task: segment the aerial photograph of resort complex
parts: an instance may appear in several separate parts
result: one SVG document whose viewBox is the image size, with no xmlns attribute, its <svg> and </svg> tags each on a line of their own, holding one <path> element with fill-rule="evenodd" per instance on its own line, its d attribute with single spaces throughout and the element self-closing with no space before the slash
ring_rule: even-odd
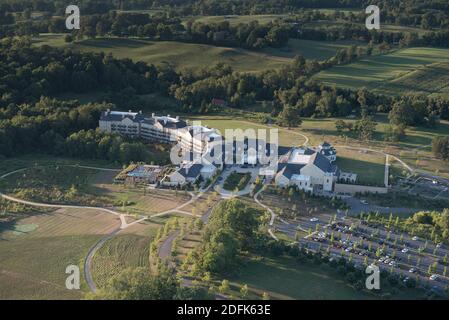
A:
<svg viewBox="0 0 449 320">
<path fill-rule="evenodd" d="M 0 0 L 0 300 L 81 300 L 88 304 L 104 300 L 148 300 L 155 309 L 170 300 L 164 307 L 172 316 L 202 318 L 240 316 L 274 316 L 281 300 L 293 306 L 301 300 L 313 301 L 408 300 L 449 300 L 449 0 Z"/>
</svg>

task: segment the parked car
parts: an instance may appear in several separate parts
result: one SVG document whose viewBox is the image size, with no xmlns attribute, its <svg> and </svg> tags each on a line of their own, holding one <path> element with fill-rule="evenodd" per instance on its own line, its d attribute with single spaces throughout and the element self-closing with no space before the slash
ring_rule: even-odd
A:
<svg viewBox="0 0 449 320">
<path fill-rule="evenodd" d="M 403 253 L 407 253 L 409 250 L 410 249 L 404 248 L 403 248 L 401 252 Z"/>
<path fill-rule="evenodd" d="M 310 222 L 317 222 L 320 220 L 317 218 L 312 218 L 311 217 Z"/>
<path fill-rule="evenodd" d="M 412 267 L 413 268 L 409 269 L 409 273 L 416 273 L 417 271 L 417 269 Z"/>
<path fill-rule="evenodd" d="M 364 205 L 368 205 L 368 202 L 365 200 L 361 200 L 360 203 Z"/>
<path fill-rule="evenodd" d="M 412 239 L 412 240 L 417 241 L 420 239 L 416 236 L 415 235 Z"/>
<path fill-rule="evenodd" d="M 432 275 L 428 278 L 433 281 L 435 281 L 439 279 L 439 276 L 435 274 Z"/>
</svg>

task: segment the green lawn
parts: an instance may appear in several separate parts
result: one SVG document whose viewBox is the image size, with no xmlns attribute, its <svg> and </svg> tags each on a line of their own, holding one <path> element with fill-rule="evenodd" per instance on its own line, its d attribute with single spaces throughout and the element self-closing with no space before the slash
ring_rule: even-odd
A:
<svg viewBox="0 0 449 320">
<path fill-rule="evenodd" d="M 141 61 L 158 65 L 165 64 L 172 65 L 177 68 L 189 67 L 198 68 L 209 66 L 219 63 L 225 63 L 231 65 L 236 71 L 246 71 L 255 72 L 268 69 L 277 68 L 291 60 L 281 57 L 271 56 L 261 53 L 235 48 L 218 47 L 209 45 L 194 44 L 171 41 L 152 41 L 136 39 L 104 38 L 90 39 L 68 44 L 64 42 L 63 35 L 47 34 L 43 34 L 34 40 L 36 45 L 49 45 L 59 47 L 66 47 L 83 51 L 111 53 L 118 58 L 129 58 L 135 61 Z"/>
<path fill-rule="evenodd" d="M 352 45 L 356 45 L 364 47 L 366 44 L 360 42 L 352 41 L 318 41 L 308 40 L 294 39 L 290 39 L 288 44 L 286 47 L 278 49 L 276 48 L 267 48 L 263 49 L 263 52 L 270 55 L 289 58 L 293 58 L 297 55 L 300 54 L 307 59 L 324 60 L 330 58 L 334 56 L 338 50 L 346 48 Z"/>
<path fill-rule="evenodd" d="M 41 213 L 28 213 L 8 222 L 0 222 L 0 299 L 80 299 L 87 290 L 87 285 L 82 274 L 84 260 L 90 247 L 102 237 L 120 225 L 118 219 L 110 214 L 90 210 L 74 209 L 62 209 L 51 212 Z M 65 286 L 67 275 L 65 271 L 68 265 L 75 265 L 79 267 L 81 272 L 81 290 L 67 290 Z"/>
<path fill-rule="evenodd" d="M 42 34 L 34 40 L 35 45 L 48 45 L 58 47 L 65 47 L 85 51 L 112 53 L 116 58 L 129 58 L 135 61 L 141 61 L 158 65 L 169 64 L 177 68 L 190 67 L 203 67 L 221 62 L 231 65 L 237 71 L 243 71 L 256 72 L 269 69 L 278 68 L 292 60 L 296 54 L 300 54 L 309 59 L 323 60 L 332 57 L 340 49 L 358 43 L 353 41 L 318 41 L 291 39 L 285 48 L 266 48 L 260 51 L 252 51 L 239 48 L 230 48 L 199 44 L 194 44 L 172 41 L 153 41 L 131 38 L 127 39 L 113 38 L 106 38 L 88 39 L 70 44 L 65 43 L 63 34 Z"/>
<path fill-rule="evenodd" d="M 272 258 L 264 257 L 262 260 L 258 259 L 251 259 L 241 270 L 239 276 L 230 279 L 232 289 L 238 289 L 246 283 L 250 290 L 250 298 L 256 299 L 261 297 L 263 292 L 267 292 L 271 299 L 324 300 L 378 300 L 379 296 L 374 295 L 367 291 L 359 292 L 350 287 L 346 281 L 333 269 L 326 265 L 317 265 L 309 263 L 297 263 L 293 258 L 287 257 L 282 257 Z M 422 299 L 422 292 L 410 289 L 408 290 L 400 290 L 392 296 L 392 299 Z M 388 284 L 382 282 L 381 287 L 390 289 Z M 237 290 L 234 294 L 239 295 Z"/>
<path fill-rule="evenodd" d="M 260 261 L 256 260 L 250 260 L 246 266 L 241 271 L 239 276 L 231 279 L 231 283 L 240 285 L 247 284 L 253 293 L 258 293 L 259 298 L 262 292 L 267 292 L 272 299 L 299 299 L 340 300 L 347 299 L 351 300 L 360 299 L 375 299 L 376 297 L 364 292 L 357 292 L 346 284 L 331 268 L 327 267 L 305 264 L 299 264 L 289 257 L 281 257 L 277 258 L 264 258 Z"/>
<path fill-rule="evenodd" d="M 364 87 L 380 93 L 393 94 L 402 94 L 406 92 L 415 92 L 419 91 L 429 94 L 433 93 L 438 94 L 445 94 L 449 93 L 447 70 L 448 70 L 449 54 L 449 49 L 427 48 L 408 48 L 384 55 L 379 55 L 368 57 L 347 65 L 339 66 L 323 71 L 313 78 L 322 81 L 326 84 L 357 89 Z"/>
<path fill-rule="evenodd" d="M 358 159 L 357 156 L 358 156 L 356 151 L 353 151 L 354 156 L 350 158 L 342 156 L 337 154 L 337 159 L 336 163 L 342 171 L 353 172 L 357 174 L 357 183 L 362 184 L 374 185 L 379 186 L 384 186 L 384 181 L 385 163 L 379 162 L 379 158 L 374 155 L 368 159 Z M 385 157 L 379 157 L 384 160 L 385 160 Z"/>
<path fill-rule="evenodd" d="M 133 226 L 126 230 L 122 231 L 113 238 L 107 241 L 97 252 L 94 257 L 92 264 L 92 275 L 98 287 L 104 287 L 107 283 L 109 279 L 129 267 L 145 267 L 149 265 L 149 247 L 152 240 L 155 236 L 159 228 L 163 226 L 168 217 L 143 222 L 138 225 Z"/>
</svg>

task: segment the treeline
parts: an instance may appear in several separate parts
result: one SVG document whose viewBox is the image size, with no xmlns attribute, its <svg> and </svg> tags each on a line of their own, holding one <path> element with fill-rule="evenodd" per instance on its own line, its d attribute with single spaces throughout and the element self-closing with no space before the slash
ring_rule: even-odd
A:
<svg viewBox="0 0 449 320">
<path fill-rule="evenodd" d="M 157 272 L 150 273 L 148 268 L 127 268 L 111 278 L 103 289 L 98 290 L 95 294 L 90 293 L 86 295 L 86 299 L 115 300 L 210 300 L 214 298 L 207 290 L 199 286 L 195 285 L 188 287 L 182 286 L 176 275 L 176 271 L 161 264 L 158 268 Z"/>
<path fill-rule="evenodd" d="M 0 109 L 0 157 L 8 157 L 33 152 L 89 159 L 101 159 L 113 161 L 125 164 L 135 161 L 145 161 L 149 163 L 155 160 L 152 148 L 141 142 L 128 140 L 127 138 L 114 134 L 105 133 L 97 129 L 100 112 L 112 107 L 106 104 L 94 104 L 82 105 L 72 102 L 62 102 L 47 98 L 43 98 L 34 105 L 25 104 L 19 105 L 15 111 L 11 109 Z"/>
<path fill-rule="evenodd" d="M 449 137 L 445 136 L 437 136 L 432 139 L 432 151 L 435 157 L 445 160 L 449 160 Z"/>
<path fill-rule="evenodd" d="M 16 39 L 6 38 L 0 42 L 0 77 L 1 81 L 0 92 L 0 108 L 4 108 L 12 104 L 36 101 L 42 96 L 49 96 L 65 92 L 73 92 L 80 93 L 92 91 L 119 91 L 129 87 L 137 94 L 146 94 L 158 91 L 165 91 L 176 79 L 176 74 L 171 75 L 150 65 L 141 62 L 133 63 L 130 59 L 116 60 L 111 55 L 65 51 L 47 46 L 41 47 L 32 47 L 30 41 L 25 38 Z"/>
<path fill-rule="evenodd" d="M 374 213 L 370 213 L 368 218 L 370 222 L 376 222 L 386 226 L 386 224 L 399 231 L 418 236 L 436 243 L 442 242 L 449 243 L 449 209 L 445 209 L 441 211 L 432 211 L 418 212 L 406 219 L 396 218 L 395 222 L 390 215 L 390 218 L 384 217 Z"/>
</svg>

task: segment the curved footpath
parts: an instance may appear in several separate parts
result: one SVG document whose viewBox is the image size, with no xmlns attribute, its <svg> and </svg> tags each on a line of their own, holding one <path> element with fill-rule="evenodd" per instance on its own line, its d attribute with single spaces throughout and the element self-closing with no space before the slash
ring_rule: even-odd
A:
<svg viewBox="0 0 449 320">
<path fill-rule="evenodd" d="M 201 196 L 202 193 L 195 197 L 193 193 L 190 193 L 192 199 L 176 208 L 148 217 L 143 217 L 131 223 L 126 223 L 126 215 L 120 213 L 110 209 L 99 207 L 53 204 L 41 203 L 19 199 L 5 194 L 0 191 L 0 197 L 10 201 L 23 204 L 37 207 L 56 208 L 62 208 L 91 210 L 102 211 L 120 218 L 120 226 L 94 244 L 89 250 L 85 259 L 84 266 L 84 275 L 87 283 L 91 291 L 95 293 L 97 289 L 93 280 L 91 273 L 91 265 L 95 254 L 103 245 L 107 241 L 114 237 L 118 232 L 152 217 L 162 216 L 174 212 L 178 212 L 183 214 L 192 215 L 191 213 L 179 210 L 183 207 L 191 203 Z M 62 166 L 75 167 L 103 171 L 111 171 L 118 172 L 121 170 L 115 169 L 94 167 L 73 165 L 60 165 Z M 9 172 L 0 176 L 0 180 L 9 176 L 35 167 L 28 167 Z"/>
</svg>

